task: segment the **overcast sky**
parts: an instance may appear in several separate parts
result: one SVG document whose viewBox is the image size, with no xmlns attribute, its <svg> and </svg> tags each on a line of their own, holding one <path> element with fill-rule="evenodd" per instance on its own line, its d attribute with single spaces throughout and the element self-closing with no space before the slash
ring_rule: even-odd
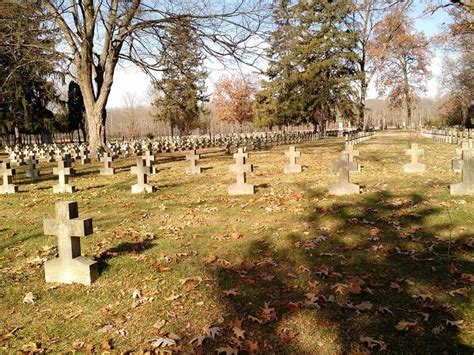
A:
<svg viewBox="0 0 474 355">
<path fill-rule="evenodd" d="M 124 107 L 124 98 L 127 93 L 134 96 L 137 104 L 148 105 L 151 100 L 149 96 L 151 83 L 149 77 L 132 65 L 128 64 L 119 64 L 114 77 L 114 81 L 107 108 Z M 415 5 L 411 13 L 415 18 L 415 26 L 418 31 L 422 31 L 429 38 L 438 33 L 441 25 L 449 20 L 449 16 L 443 11 L 437 11 L 433 16 L 419 17 L 424 8 L 425 1 L 419 1 L 415 0 Z M 442 59 L 444 54 L 438 50 L 434 50 L 431 65 L 431 69 L 433 76 L 429 81 L 427 85 L 427 97 L 435 98 L 438 92 L 438 77 L 441 72 L 441 67 Z M 207 88 L 209 93 L 211 93 L 216 83 L 221 77 L 232 73 L 232 70 L 208 61 L 206 64 L 209 72 L 209 77 L 207 81 Z M 369 98 L 376 98 L 377 94 L 373 83 L 370 84 L 368 95 Z M 251 73 L 252 69 L 249 68 L 243 71 Z M 234 73 L 238 73 L 237 67 Z"/>
</svg>

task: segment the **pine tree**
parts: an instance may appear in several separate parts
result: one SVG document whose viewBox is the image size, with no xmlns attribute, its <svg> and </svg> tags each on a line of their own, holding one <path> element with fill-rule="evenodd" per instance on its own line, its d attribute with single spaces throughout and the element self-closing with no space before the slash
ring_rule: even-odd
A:
<svg viewBox="0 0 474 355">
<path fill-rule="evenodd" d="M 153 103 L 157 111 L 154 117 L 160 121 L 167 121 L 170 125 L 172 134 L 176 128 L 181 135 L 188 135 L 195 129 L 200 127 L 202 114 L 206 113 L 203 103 L 209 100 L 205 92 L 205 81 L 208 73 L 202 68 L 204 57 L 197 37 L 189 21 L 181 20 L 168 34 L 163 40 L 167 49 L 163 54 L 163 71 L 161 79 L 155 82 L 156 97 Z"/>
<path fill-rule="evenodd" d="M 357 35 L 349 30 L 346 24 L 348 17 L 353 9 L 350 1 L 302 0 L 294 4 L 287 0 L 281 0 L 276 6 L 273 12 L 276 29 L 272 32 L 268 54 L 270 61 L 267 72 L 268 80 L 262 84 L 263 90 L 256 96 L 257 123 L 271 125 L 284 125 L 306 123 L 312 123 L 324 129 L 326 121 L 335 119 L 338 114 L 346 118 L 354 114 L 354 91 L 351 82 L 356 79 L 355 62 L 357 58 L 353 50 L 356 44 Z"/>
<path fill-rule="evenodd" d="M 27 133 L 36 134 L 49 132 L 52 128 L 53 114 L 47 107 L 56 97 L 53 83 L 50 81 L 51 77 L 57 77 L 56 64 L 59 58 L 54 54 L 55 34 L 33 15 L 38 6 L 28 1 L 20 1 L 16 3 L 9 3 L 0 7 L 0 128 L 4 133 L 15 134 L 16 142 L 21 144 L 21 133 Z M 48 57 L 44 53 L 49 53 Z"/>
</svg>

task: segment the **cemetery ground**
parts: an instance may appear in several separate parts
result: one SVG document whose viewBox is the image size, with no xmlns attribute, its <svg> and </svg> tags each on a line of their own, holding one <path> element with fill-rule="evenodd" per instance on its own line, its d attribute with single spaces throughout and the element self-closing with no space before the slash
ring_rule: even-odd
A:
<svg viewBox="0 0 474 355">
<path fill-rule="evenodd" d="M 451 171 L 451 159 L 456 158 L 455 146 L 401 133 L 380 134 L 358 145 L 363 172 L 351 173 L 351 181 L 364 187 L 361 195 L 336 197 L 328 195 L 327 188 L 339 178 L 330 170 L 331 162 L 343 148 L 343 140 L 335 138 L 296 145 L 302 152 L 303 173 L 283 175 L 287 145 L 250 153 L 248 162 L 254 164 L 254 173 L 248 174 L 248 182 L 256 185 L 257 194 L 248 196 L 228 196 L 226 187 L 236 179 L 227 166 L 234 163 L 231 156 L 206 155 L 198 163 L 205 168 L 202 175 L 186 176 L 185 169 L 189 163 L 183 160 L 158 162 L 158 174 L 150 176 L 149 182 L 159 189 L 154 194 L 132 195 L 129 188 L 137 179 L 129 170 L 136 159 L 123 159 L 113 162 L 117 175 L 98 176 L 99 163 L 85 166 L 74 164 L 77 174 L 70 180 L 77 190 L 74 194 L 52 195 L 52 187 L 57 179 L 51 175 L 53 164 L 39 166 L 42 176 L 34 180 L 22 175 L 13 178 L 22 193 L 0 196 L 0 351 L 130 351 L 167 349 L 182 353 L 214 353 L 218 349 L 231 355 L 238 350 L 254 353 L 330 354 L 386 351 L 390 353 L 472 353 L 474 349 L 474 330 L 473 291 L 474 197 L 450 196 L 448 185 L 460 181 L 460 175 Z M 82 254 L 99 261 L 100 277 L 90 286 L 45 284 L 43 258 L 55 258 L 57 237 L 43 235 L 42 220 L 54 217 L 54 202 L 66 200 L 78 201 L 80 217 L 93 217 L 94 234 L 82 239 Z M 410 157 L 403 155 L 410 142 L 418 142 L 426 152 L 420 161 L 427 165 L 425 174 L 406 174 L 401 171 Z"/>
</svg>

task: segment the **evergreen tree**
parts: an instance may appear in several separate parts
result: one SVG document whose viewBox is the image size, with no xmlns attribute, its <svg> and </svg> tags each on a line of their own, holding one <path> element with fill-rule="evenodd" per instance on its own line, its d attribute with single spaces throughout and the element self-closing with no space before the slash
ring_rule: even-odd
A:
<svg viewBox="0 0 474 355">
<path fill-rule="evenodd" d="M 188 135 L 195 129 L 201 126 L 201 115 L 206 112 L 203 103 L 209 100 L 205 92 L 205 80 L 208 74 L 202 67 L 204 58 L 198 38 L 190 22 L 183 19 L 173 27 L 162 40 L 165 44 L 166 50 L 163 54 L 163 71 L 161 79 L 155 82 L 156 98 L 153 104 L 156 108 L 155 118 L 160 121 L 169 122 L 172 134 L 176 128 L 181 135 Z"/>
<path fill-rule="evenodd" d="M 271 34 L 268 54 L 270 61 L 267 72 L 268 80 L 262 84 L 262 90 L 256 97 L 256 120 L 259 125 L 284 125 L 306 123 L 311 123 L 324 129 L 326 121 L 335 119 L 338 114 L 348 119 L 354 115 L 354 91 L 351 82 L 356 79 L 355 62 L 357 58 L 354 50 L 358 36 L 349 30 L 346 24 L 353 7 L 350 1 L 302 0 L 294 4 L 288 0 L 280 0 L 275 6 L 273 13 L 276 28 Z"/>
<path fill-rule="evenodd" d="M 53 83 L 49 80 L 57 74 L 54 66 L 58 58 L 53 55 L 45 56 L 45 53 L 54 52 L 55 34 L 44 25 L 38 18 L 33 15 L 37 5 L 24 1 L 0 7 L 0 43 L 0 126 L 3 133 L 15 134 L 16 142 L 21 144 L 21 133 L 39 134 L 49 132 L 53 123 L 53 113 L 48 109 L 48 105 L 56 98 Z"/>
<path fill-rule="evenodd" d="M 81 130 L 83 134 L 84 140 L 86 140 L 85 119 L 85 110 L 84 103 L 81 90 L 79 85 L 76 82 L 72 81 L 69 83 L 68 92 L 67 112 L 68 122 L 68 127 L 69 131 Z"/>
</svg>

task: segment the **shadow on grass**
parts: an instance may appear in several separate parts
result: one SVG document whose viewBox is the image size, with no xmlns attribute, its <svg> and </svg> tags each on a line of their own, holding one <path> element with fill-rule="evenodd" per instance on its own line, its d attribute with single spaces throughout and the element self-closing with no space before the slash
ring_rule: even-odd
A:
<svg viewBox="0 0 474 355">
<path fill-rule="evenodd" d="M 314 203 L 309 205 L 301 222 L 310 225 L 310 237 L 292 233 L 279 237 L 278 247 L 272 244 L 272 238 L 256 240 L 243 254 L 241 264 L 209 266 L 209 271 L 216 280 L 221 291 L 238 288 L 239 297 L 221 296 L 220 300 L 230 317 L 244 320 L 243 328 L 259 343 L 261 353 L 295 353 L 299 354 L 368 352 L 369 348 L 361 341 L 361 337 L 369 337 L 385 343 L 390 353 L 441 353 L 472 354 L 474 348 L 464 343 L 460 338 L 459 329 L 451 323 L 468 315 L 469 296 L 449 295 L 451 291 L 469 286 L 469 281 L 462 276 L 474 273 L 474 264 L 462 254 L 470 248 L 464 244 L 467 235 L 455 240 L 444 240 L 438 236 L 453 227 L 449 224 L 428 224 L 427 219 L 443 211 L 441 206 L 426 207 L 423 197 L 417 194 L 394 196 L 385 191 L 357 196 L 337 198 L 328 206 L 323 207 Z M 317 340 L 324 331 L 332 341 Z M 373 343 L 373 351 L 380 350 L 380 344 Z M 226 339 L 227 344 L 236 344 L 234 339 Z M 329 232 L 325 225 L 329 220 L 331 227 Z"/>
<path fill-rule="evenodd" d="M 135 242 L 123 242 L 116 246 L 103 251 L 97 256 L 95 258 L 98 263 L 99 273 L 104 272 L 109 266 L 106 260 L 124 255 L 131 254 L 139 254 L 153 247 L 153 243 L 152 240 L 142 240 Z"/>
</svg>

